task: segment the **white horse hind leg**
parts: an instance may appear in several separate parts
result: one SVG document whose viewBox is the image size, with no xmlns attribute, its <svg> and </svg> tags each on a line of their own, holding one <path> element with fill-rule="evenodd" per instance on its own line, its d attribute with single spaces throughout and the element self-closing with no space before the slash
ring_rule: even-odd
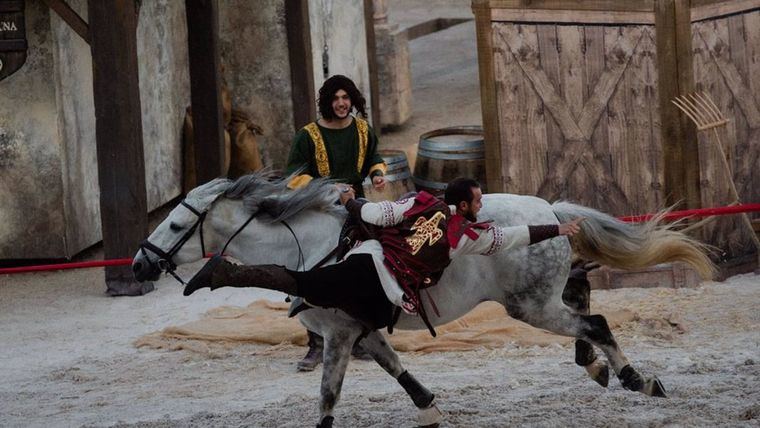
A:
<svg viewBox="0 0 760 428">
<path fill-rule="evenodd" d="M 603 351 L 622 384 L 627 389 L 640 392 L 651 396 L 666 397 L 665 390 L 657 376 L 646 380 L 633 368 L 617 344 L 604 317 L 600 315 L 585 315 L 577 314 L 564 305 L 544 305 L 540 314 L 531 315 L 527 322 L 534 326 L 562 335 L 575 337 L 591 343 Z"/>
<path fill-rule="evenodd" d="M 590 285 L 586 277 L 586 272 L 581 270 L 574 270 L 567 282 L 563 291 L 562 298 L 565 304 L 580 314 L 589 315 L 590 311 Z M 580 366 L 584 367 L 589 376 L 600 385 L 604 387 L 608 387 L 609 375 L 609 370 L 606 363 L 597 357 L 592 345 L 588 342 L 582 339 L 576 339 L 575 346 L 575 362 Z"/>
<path fill-rule="evenodd" d="M 429 427 L 438 426 L 442 420 L 442 414 L 435 403 L 433 394 L 404 369 L 397 354 L 390 346 L 382 335 L 377 331 L 373 331 L 364 338 L 361 343 L 365 350 L 370 353 L 378 364 L 393 377 L 398 380 L 401 385 L 409 395 L 418 409 L 417 422 L 418 426 Z"/>
</svg>

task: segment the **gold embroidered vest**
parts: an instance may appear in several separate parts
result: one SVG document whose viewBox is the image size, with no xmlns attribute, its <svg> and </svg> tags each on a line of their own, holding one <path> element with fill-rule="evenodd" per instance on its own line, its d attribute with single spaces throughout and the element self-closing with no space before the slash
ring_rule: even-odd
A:
<svg viewBox="0 0 760 428">
<path fill-rule="evenodd" d="M 308 133 L 315 146 L 315 157 L 319 174 L 322 178 L 330 176 L 330 169 L 329 160 L 324 140 L 316 122 L 312 122 L 305 126 L 304 128 Z M 355 117 L 359 140 L 357 163 L 357 172 L 361 175 L 362 169 L 366 155 L 368 143 L 368 122 L 360 118 Z"/>
</svg>

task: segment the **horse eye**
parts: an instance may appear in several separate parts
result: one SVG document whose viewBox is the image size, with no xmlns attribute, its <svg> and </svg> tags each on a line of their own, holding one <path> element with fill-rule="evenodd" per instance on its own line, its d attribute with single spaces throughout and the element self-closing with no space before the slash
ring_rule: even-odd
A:
<svg viewBox="0 0 760 428">
<path fill-rule="evenodd" d="M 183 228 L 183 227 L 173 222 L 171 223 L 170 224 L 170 229 L 173 231 L 177 232 L 182 230 Z"/>
</svg>

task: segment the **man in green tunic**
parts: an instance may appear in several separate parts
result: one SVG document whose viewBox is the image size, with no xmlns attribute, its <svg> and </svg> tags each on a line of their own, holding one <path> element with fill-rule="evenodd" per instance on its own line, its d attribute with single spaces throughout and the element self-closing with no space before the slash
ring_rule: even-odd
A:
<svg viewBox="0 0 760 428">
<path fill-rule="evenodd" d="M 366 101 L 351 79 L 341 75 L 335 75 L 326 80 L 319 92 L 318 106 L 321 118 L 315 122 L 310 123 L 296 133 L 287 164 L 286 173 L 291 173 L 304 167 L 302 174 L 296 177 L 290 182 L 289 187 L 298 188 L 305 185 L 315 177 L 330 177 L 351 185 L 359 196 L 363 195 L 362 181 L 369 176 L 375 189 L 382 190 L 386 183 L 384 176 L 386 166 L 383 160 L 377 153 L 378 139 L 372 128 L 361 116 L 366 117 L 365 105 Z M 354 109 L 359 113 L 356 117 L 350 115 Z"/>
<path fill-rule="evenodd" d="M 326 80 L 319 91 L 318 106 L 321 118 L 315 122 L 311 122 L 296 133 L 286 168 L 288 175 L 301 169 L 301 174 L 293 178 L 288 186 L 293 189 L 305 186 L 315 177 L 329 177 L 352 186 L 359 197 L 363 196 L 362 183 L 365 177 L 369 176 L 375 189 L 381 192 L 386 184 L 385 174 L 386 165 L 377 152 L 378 138 L 366 120 L 365 99 L 352 80 L 342 75 L 335 75 Z M 311 371 L 322 361 L 323 349 L 322 338 L 314 332 L 308 331 L 309 341 L 309 351 L 298 364 L 298 371 Z M 355 355 L 362 353 L 355 347 Z M 356 109 L 357 116 L 350 115 Z"/>
</svg>

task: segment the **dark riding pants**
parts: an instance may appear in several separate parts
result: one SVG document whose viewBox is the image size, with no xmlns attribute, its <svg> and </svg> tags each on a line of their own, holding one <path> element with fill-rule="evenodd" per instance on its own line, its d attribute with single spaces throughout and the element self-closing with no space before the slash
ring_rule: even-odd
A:
<svg viewBox="0 0 760 428">
<path fill-rule="evenodd" d="M 387 297 L 380 282 L 371 254 L 356 254 L 350 256 L 343 262 L 311 271 L 300 272 L 288 271 L 296 280 L 299 295 L 313 305 L 328 308 L 339 308 L 368 327 L 373 330 L 385 327 L 391 322 L 393 307 Z"/>
</svg>

